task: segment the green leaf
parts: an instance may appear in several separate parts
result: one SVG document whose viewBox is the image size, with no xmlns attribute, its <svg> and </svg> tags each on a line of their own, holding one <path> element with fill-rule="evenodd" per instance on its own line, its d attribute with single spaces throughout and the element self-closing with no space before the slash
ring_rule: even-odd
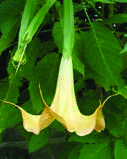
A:
<svg viewBox="0 0 127 159">
<path fill-rule="evenodd" d="M 16 0 L 7 0 L 3 1 L 0 5 L 0 26 L 2 34 L 1 38 L 0 39 L 0 56 L 2 52 L 9 47 L 11 43 L 14 39 L 16 35 L 18 27 L 19 27 L 20 17 L 22 15 L 20 15 L 23 8 L 24 2 L 24 0 L 23 1 L 19 0 L 20 1 Z"/>
<path fill-rule="evenodd" d="M 81 3 L 73 3 L 74 8 L 74 12 L 78 12 L 84 9 L 83 8 L 83 7 Z"/>
<path fill-rule="evenodd" d="M 0 81 L 0 99 L 4 99 L 5 96 L 9 86 L 8 79 L 6 78 L 1 80 Z"/>
<path fill-rule="evenodd" d="M 9 47 L 11 43 L 14 39 L 16 35 L 18 27 L 19 27 L 20 17 L 21 12 L 23 8 L 24 2 L 24 0 L 23 1 L 19 0 L 20 1 L 16 0 L 7 0 L 3 1 L 0 5 L 0 26 L 2 34 L 1 38 L 0 39 L 0 56 L 2 52 L 3 51 Z"/>
<path fill-rule="evenodd" d="M 37 4 L 36 0 L 26 0 L 26 2 L 22 17 L 20 28 L 19 35 L 19 40 L 18 44 L 19 46 L 22 45 L 24 38 L 23 40 L 24 34 L 26 31 L 32 19 L 35 14 L 36 9 L 37 5 Z"/>
<path fill-rule="evenodd" d="M 49 40 L 51 41 L 43 41 L 41 44 L 41 48 L 39 53 L 38 51 L 37 57 L 40 57 L 41 58 L 48 54 L 48 53 L 53 52 L 54 49 L 56 49 L 56 46 L 53 41 Z M 50 47 L 49 48 L 49 46 L 50 46 Z"/>
<path fill-rule="evenodd" d="M 36 81 L 40 82 L 41 87 L 43 95 L 46 100 L 48 104 L 51 104 L 51 102 L 54 96 L 56 84 L 56 82 L 58 74 L 59 60 L 59 56 L 55 53 L 51 53 L 49 54 L 43 58 L 42 59 L 42 60 L 38 62 L 36 66 L 33 70 L 33 80 L 38 80 Z"/>
<path fill-rule="evenodd" d="M 127 86 L 124 87 L 118 90 L 118 93 L 123 96 L 123 97 L 127 99 Z"/>
<path fill-rule="evenodd" d="M 26 55 L 27 63 L 21 66 L 20 68 L 20 72 L 17 72 L 21 75 L 20 76 L 25 78 L 29 80 L 33 80 L 32 73 L 34 67 L 38 56 L 41 55 L 42 49 L 42 44 L 38 38 L 35 38 L 28 46 L 26 50 Z"/>
<path fill-rule="evenodd" d="M 16 35 L 19 25 L 19 21 L 14 19 L 9 19 L 9 21 L 7 21 L 3 23 L 2 22 L 1 29 L 2 33 L 3 33 L 0 39 L 0 56 L 1 54 L 1 53 L 9 47 L 10 47 L 11 43 L 14 39 Z"/>
<path fill-rule="evenodd" d="M 79 56 L 77 56 L 73 54 L 72 53 L 72 58 L 75 71 L 76 70 L 83 75 L 84 78 L 85 75 L 85 66 L 84 65 L 78 57 Z"/>
<path fill-rule="evenodd" d="M 65 129 L 61 123 L 59 123 L 56 119 L 51 125 L 50 127 L 53 128 L 51 127 L 55 128 L 56 131 L 64 132 L 65 130 Z"/>
<path fill-rule="evenodd" d="M 103 114 L 105 114 L 105 117 L 106 127 L 113 136 L 118 137 L 122 136 L 123 132 L 123 129 L 121 128 L 122 122 L 122 117 L 120 116 L 121 114 L 117 112 L 113 112 L 114 109 L 111 109 Z"/>
<path fill-rule="evenodd" d="M 125 0 L 114 0 L 115 2 L 126 3 L 127 1 Z"/>
<path fill-rule="evenodd" d="M 75 91 L 76 93 L 82 90 L 85 86 L 85 82 L 83 77 L 82 77 L 78 79 L 76 83 L 75 81 Z"/>
<path fill-rule="evenodd" d="M 24 35 L 24 40 L 28 43 L 30 42 L 40 26 L 49 10 L 53 5 L 54 4 L 56 0 L 46 0 L 42 7 L 40 9 L 34 17 L 27 29 Z"/>
<path fill-rule="evenodd" d="M 1 31 L 3 35 L 7 36 L 10 31 L 11 31 L 15 24 L 16 26 L 18 21 L 13 17 L 9 19 L 1 24 Z"/>
<path fill-rule="evenodd" d="M 68 159 L 78 159 L 79 157 L 81 147 L 82 149 L 82 144 L 79 144 L 73 148 L 72 149 L 70 153 L 69 154 Z"/>
<path fill-rule="evenodd" d="M 28 19 L 25 21 L 25 17 L 24 17 L 27 13 L 28 11 L 31 13 L 29 14 L 33 13 L 31 11 L 32 7 L 29 11 L 29 6 L 28 8 L 27 6 L 24 11 L 23 22 L 24 22 L 24 20 L 26 24 L 25 24 L 26 26 L 21 28 L 23 32 L 23 34 L 21 31 L 21 38 L 20 38 L 22 42 L 21 43 L 20 48 L 19 46 L 17 50 L 16 51 L 14 57 L 13 55 L 13 60 L 14 62 L 18 62 L 18 66 L 16 70 L 16 72 L 17 72 L 21 64 L 26 64 L 27 59 L 26 58 L 25 52 L 27 45 L 31 42 L 33 37 L 39 28 L 45 17 L 48 12 L 48 11 L 52 6 L 55 2 L 57 0 L 47 0 L 43 5 L 41 8 L 36 14 L 31 21 L 32 22 L 29 22 L 32 17 L 34 15 L 28 15 Z M 36 3 L 34 4 L 34 8 L 35 10 Z M 27 5 L 29 5 L 29 2 L 32 3 L 29 1 L 30 2 L 26 1 L 28 2 Z M 29 23 L 29 26 L 28 24 Z"/>
<path fill-rule="evenodd" d="M 127 147 L 125 147 L 122 141 L 123 140 L 116 140 L 115 143 L 115 152 L 114 150 L 115 154 L 115 159 L 121 159 L 119 158 L 123 159 L 126 159 L 127 157 Z"/>
<path fill-rule="evenodd" d="M 75 134 L 71 134 L 69 140 L 67 141 L 71 142 L 75 141 L 73 142 L 87 143 L 93 144 L 94 142 L 94 144 L 97 143 L 102 143 L 108 140 L 110 139 L 108 139 L 106 134 L 102 132 L 103 133 L 98 133 L 94 131 L 94 132 L 91 133 L 91 134 L 84 136 L 78 136 Z"/>
<path fill-rule="evenodd" d="M 19 17 L 21 13 L 21 10 L 22 12 L 24 6 L 25 0 L 4 0 L 0 5 L 0 27 L 2 23 L 9 20 L 10 18 L 15 17 L 15 19 L 19 19 Z"/>
<path fill-rule="evenodd" d="M 127 134 L 126 136 L 127 130 L 127 119 L 126 117 L 123 121 L 122 125 L 123 131 L 122 137 L 123 141 L 123 143 L 126 147 L 127 149 Z"/>
<path fill-rule="evenodd" d="M 85 72 L 87 72 L 85 74 L 86 80 L 93 79 L 95 80 L 96 85 L 98 85 L 100 87 L 104 87 L 106 91 L 110 90 L 110 86 L 108 81 L 105 80 L 105 77 L 101 76 L 95 71 L 92 69 L 91 68 L 88 63 L 85 68 Z"/>
<path fill-rule="evenodd" d="M 124 117 L 126 116 L 127 110 L 127 106 L 126 108 L 127 102 L 127 100 L 121 96 L 115 96 L 117 97 L 113 97 L 107 101 L 103 109 L 104 115 L 105 117 L 106 127 L 113 136 L 118 137 L 122 137 L 123 135 L 123 128 L 122 126 Z"/>
<path fill-rule="evenodd" d="M 18 122 L 19 124 L 19 118 L 20 120 L 19 116 L 18 111 L 14 106 L 8 104 L 2 103 L 1 107 L 0 108 L 0 133 L 5 129 L 13 126 L 17 124 Z M 6 95 L 7 96 L 3 99 L 10 102 L 17 103 L 17 99 L 19 95 L 19 90 L 17 86 L 10 86 L 7 91 Z"/>
<path fill-rule="evenodd" d="M 58 48 L 59 53 L 62 53 L 63 49 L 63 35 L 62 28 L 63 30 L 62 23 L 60 22 L 56 22 L 53 27 L 52 33 L 52 37 L 53 35 L 54 41 L 55 43 Z"/>
<path fill-rule="evenodd" d="M 125 0 L 91 0 L 94 2 L 98 2 L 107 3 L 111 4 L 110 3 L 120 2 L 123 3 L 121 2 L 125 3 L 127 1 Z"/>
<path fill-rule="evenodd" d="M 99 105 L 99 99 L 98 92 L 95 90 L 89 90 L 86 92 L 81 96 L 82 95 L 78 96 L 76 97 L 78 97 L 77 100 L 78 105 L 80 110 L 83 114 L 88 115 L 92 114 Z"/>
<path fill-rule="evenodd" d="M 105 159 L 109 158 L 107 159 L 112 159 L 111 152 L 111 146 L 109 142 L 105 141 L 103 143 L 89 144 L 84 144 L 84 145 L 81 150 L 80 153 L 79 159 L 85 159 L 83 158 L 94 159 Z"/>
<path fill-rule="evenodd" d="M 1 132 L 5 129 L 13 126 L 17 124 L 18 122 L 19 124 L 20 119 L 21 119 L 18 113 L 18 110 L 13 106 L 9 104 L 5 104 L 3 101 L 0 108 L 0 132 Z M 8 87 L 5 95 L 3 99 L 4 100 L 8 102 L 11 102 L 16 104 L 17 102 L 17 100 L 19 96 L 19 87 L 21 87 L 21 81 L 20 83 L 21 79 L 17 76 L 15 76 L 15 71 L 12 65 L 11 61 L 10 59 L 7 70 L 9 75 L 9 81 L 7 81 Z"/>
<path fill-rule="evenodd" d="M 108 3 L 113 3 L 114 0 L 92 0 L 93 2 L 97 2 Z"/>
<path fill-rule="evenodd" d="M 26 2 L 22 17 L 20 28 L 18 40 L 18 47 L 16 51 L 14 56 L 13 57 L 14 62 L 18 62 L 21 61 L 24 65 L 26 62 L 26 57 L 25 53 L 26 45 L 26 41 L 24 39 L 24 35 L 32 19 L 35 14 L 36 9 L 37 5 L 37 4 L 36 0 L 26 0 Z"/>
<path fill-rule="evenodd" d="M 39 86 L 38 88 L 39 83 L 36 81 L 31 81 L 29 86 L 30 98 L 32 102 L 33 110 L 34 108 L 35 113 L 37 113 L 37 114 L 41 112 L 43 108 L 43 105 L 39 91 Z"/>
<path fill-rule="evenodd" d="M 30 153 L 35 151 L 39 149 L 45 145 L 46 144 L 48 144 L 50 135 L 50 133 L 49 129 L 44 129 L 46 130 L 41 131 L 39 135 L 32 135 L 31 139 L 30 140 L 28 146 L 29 144 L 29 151 Z"/>
<path fill-rule="evenodd" d="M 85 44 L 86 50 L 85 57 L 86 57 L 92 69 L 96 71 L 100 76 L 102 76 L 106 83 L 108 83 L 109 87 L 112 85 L 118 85 L 118 82 L 119 74 L 121 70 L 122 63 L 120 54 L 121 48 L 119 43 L 115 36 L 113 35 L 111 31 L 102 24 L 100 23 L 93 23 L 93 29 L 85 33 L 84 46 Z"/>
<path fill-rule="evenodd" d="M 123 13 L 124 14 L 118 14 L 111 16 L 107 19 L 105 21 L 106 24 L 110 25 L 114 23 L 117 24 L 126 23 L 127 22 L 126 18 L 127 20 L 127 14 Z"/>
</svg>

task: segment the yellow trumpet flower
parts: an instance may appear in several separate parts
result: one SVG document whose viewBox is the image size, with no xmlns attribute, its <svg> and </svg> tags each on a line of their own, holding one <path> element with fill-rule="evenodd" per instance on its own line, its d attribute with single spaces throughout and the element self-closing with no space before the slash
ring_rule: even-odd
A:
<svg viewBox="0 0 127 159">
<path fill-rule="evenodd" d="M 74 132 L 78 135 L 81 136 L 86 135 L 90 133 L 94 130 L 98 131 L 99 132 L 105 128 L 105 123 L 104 118 L 102 112 L 102 108 L 104 104 L 104 103 L 98 107 L 92 115 L 86 116 L 81 113 L 77 105 L 74 89 L 73 70 L 72 60 L 71 56 L 69 57 L 65 57 L 63 56 L 61 60 L 57 84 L 56 91 L 53 101 L 50 107 L 49 108 L 45 102 L 45 108 L 43 112 L 39 115 L 34 115 L 30 114 L 27 112 L 22 108 L 12 103 L 4 101 L 5 102 L 11 104 L 12 104 L 18 108 L 21 112 L 23 120 L 23 125 L 25 129 L 29 132 L 33 132 L 35 134 L 39 134 L 40 131 L 50 125 L 55 119 L 62 123 L 66 128 L 69 132 Z"/>
<path fill-rule="evenodd" d="M 92 115 L 86 116 L 82 114 L 81 113 L 77 105 L 74 89 L 73 72 L 72 60 L 71 56 L 69 57 L 65 57 L 67 58 L 62 57 L 61 63 L 59 71 L 58 79 L 57 84 L 55 96 L 51 105 L 50 110 L 56 113 L 56 119 L 62 123 L 67 129 L 70 132 L 76 132 L 77 135 L 81 136 L 86 135 L 93 131 L 95 129 L 96 131 L 100 131 L 104 129 L 105 127 L 105 123 L 103 115 L 101 110 L 103 105 L 100 105 Z M 61 117 L 61 118 L 57 118 L 57 115 Z"/>
</svg>

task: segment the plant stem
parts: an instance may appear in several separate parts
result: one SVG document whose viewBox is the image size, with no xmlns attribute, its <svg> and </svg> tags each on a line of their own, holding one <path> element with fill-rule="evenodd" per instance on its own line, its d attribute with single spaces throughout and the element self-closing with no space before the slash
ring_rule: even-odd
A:
<svg viewBox="0 0 127 159">
<path fill-rule="evenodd" d="M 64 47 L 63 51 L 63 55 L 66 56 L 71 56 L 72 48 L 73 50 L 74 40 L 74 17 L 73 4 L 72 0 L 64 0 L 64 26 L 63 29 L 64 27 L 63 31 L 64 37 L 63 49 Z"/>
</svg>

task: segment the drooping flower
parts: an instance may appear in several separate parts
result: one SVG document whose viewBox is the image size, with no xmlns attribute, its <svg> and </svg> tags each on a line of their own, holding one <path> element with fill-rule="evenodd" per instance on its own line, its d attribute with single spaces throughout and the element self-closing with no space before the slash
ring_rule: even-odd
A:
<svg viewBox="0 0 127 159">
<path fill-rule="evenodd" d="M 51 112 L 51 111 L 46 105 L 44 111 L 39 115 L 34 115 L 29 113 L 19 106 L 11 102 L 10 102 L 3 100 L 0 99 L 2 102 L 13 105 L 14 106 L 20 110 L 23 120 L 23 125 L 24 129 L 28 131 L 28 132 L 32 132 L 37 135 L 41 132 L 40 131 L 48 126 L 55 120 L 55 115 L 56 117 L 55 113 Z"/>
<path fill-rule="evenodd" d="M 105 128 L 105 123 L 104 118 L 102 112 L 102 108 L 104 104 L 104 103 L 98 106 L 98 107 L 92 115 L 86 116 L 82 114 L 79 110 L 76 100 L 74 89 L 73 70 L 72 60 L 71 56 L 69 57 L 65 57 L 63 56 L 61 60 L 60 68 L 59 69 L 59 73 L 58 77 L 56 90 L 54 98 L 52 103 L 50 107 L 48 107 L 45 102 L 45 108 L 43 112 L 39 115 L 33 115 L 28 113 L 22 108 L 14 104 L 13 105 L 17 107 L 21 112 L 23 119 L 23 125 L 25 129 L 29 132 L 33 132 L 35 134 L 39 134 L 40 131 L 50 125 L 55 119 L 62 123 L 66 129 L 70 132 L 74 132 L 78 135 L 81 136 L 86 135 L 90 133 L 94 130 L 98 131 L 99 132 Z M 7 102 L 5 102 L 11 104 L 13 103 Z"/>
<path fill-rule="evenodd" d="M 80 135 L 80 136 L 88 134 L 94 130 L 99 131 L 103 130 L 105 127 L 105 123 L 104 118 L 102 112 L 102 106 L 104 105 L 100 105 L 92 115 L 86 116 L 81 113 L 77 105 L 74 89 L 73 70 L 72 60 L 71 56 L 69 57 L 65 57 L 63 56 L 61 60 L 57 84 L 56 91 L 53 101 L 50 108 L 51 111 L 55 112 L 56 116 L 56 119 L 62 123 L 67 129 L 70 132 L 76 132 L 76 134 Z M 58 114 L 58 119 L 57 117 Z"/>
<path fill-rule="evenodd" d="M 74 132 L 80 136 L 86 135 L 90 133 L 94 130 L 95 130 L 99 132 L 105 128 L 105 123 L 104 118 L 102 112 L 102 108 L 105 102 L 102 104 L 98 106 L 98 107 L 92 115 L 87 116 L 82 114 L 79 109 L 76 100 L 74 88 L 73 70 L 72 59 L 71 54 L 72 56 L 72 51 L 74 44 L 74 18 L 73 5 L 72 0 L 64 0 L 64 32 L 63 53 L 60 66 L 55 95 L 52 103 L 50 107 L 49 108 L 43 99 L 42 100 L 44 101 L 45 107 L 44 111 L 39 115 L 34 115 L 30 114 L 20 107 L 12 103 L 4 101 L 5 102 L 13 105 L 17 107 L 21 112 L 23 120 L 23 125 L 26 130 L 33 133 L 38 134 L 43 129 L 50 125 L 55 119 L 57 120 L 64 125 L 69 132 Z"/>
</svg>

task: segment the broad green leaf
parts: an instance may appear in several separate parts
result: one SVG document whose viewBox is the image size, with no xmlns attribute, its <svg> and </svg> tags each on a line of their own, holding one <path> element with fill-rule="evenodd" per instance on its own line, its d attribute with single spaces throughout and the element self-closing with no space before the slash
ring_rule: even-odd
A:
<svg viewBox="0 0 127 159">
<path fill-rule="evenodd" d="M 5 18 L 0 24 L 2 35 L 0 39 L 0 54 L 11 45 L 11 43 L 14 39 L 17 33 L 17 32 L 19 25 L 20 20 L 20 16 L 19 14 L 21 10 L 19 8 L 18 14 L 17 12 L 13 15 L 8 18 Z M 17 6 L 16 2 L 13 2 L 12 4 L 10 3 L 7 4 L 12 7 L 11 5 L 13 4 L 14 6 L 16 5 Z M 4 6 L 6 3 L 3 5 L 3 9 L 5 6 Z M 5 13 L 3 12 L 3 14 L 7 14 Z"/>
<path fill-rule="evenodd" d="M 127 149 L 127 134 L 126 136 L 127 130 L 127 119 L 126 117 L 123 121 L 122 125 L 123 131 L 123 132 L 122 136 L 123 142 Z"/>
<path fill-rule="evenodd" d="M 51 125 L 51 129 L 52 127 L 55 128 L 56 131 L 64 132 L 65 130 L 65 129 L 61 123 L 59 123 L 56 119 Z"/>
<path fill-rule="evenodd" d="M 1 132 L 5 129 L 13 126 L 17 124 L 18 123 L 20 118 L 19 117 L 18 110 L 16 109 L 12 106 L 8 104 L 2 103 L 1 107 L 0 108 L 0 132 Z M 6 97 L 3 99 L 10 102 L 17 103 L 17 99 L 19 95 L 19 90 L 17 86 L 9 86 L 8 91 L 7 89 Z"/>
<path fill-rule="evenodd" d="M 82 77 L 78 79 L 76 83 L 75 81 L 75 91 L 76 93 L 82 90 L 85 86 L 85 82 L 83 77 Z"/>
<path fill-rule="evenodd" d="M 86 93 L 81 96 L 82 95 L 78 96 L 77 94 L 77 102 L 80 110 L 83 114 L 88 115 L 92 114 L 98 106 L 100 104 L 99 101 L 100 99 L 97 93 L 99 93 L 95 90 L 88 90 Z M 103 102 L 102 100 L 101 102 Z"/>
<path fill-rule="evenodd" d="M 79 157 L 81 147 L 82 149 L 82 144 L 79 144 L 73 148 L 72 149 L 69 154 L 68 159 L 78 159 Z"/>
<path fill-rule="evenodd" d="M 96 85 L 98 85 L 100 87 L 105 87 L 103 88 L 107 91 L 110 90 L 110 86 L 108 81 L 105 80 L 105 77 L 102 76 L 98 74 L 95 70 L 91 69 L 91 68 L 87 62 L 86 64 L 85 67 L 86 65 L 85 70 L 85 76 L 86 80 L 93 79 L 94 79 Z"/>
<path fill-rule="evenodd" d="M 30 153 L 35 151 L 39 149 L 45 145 L 46 144 L 48 144 L 50 135 L 50 133 L 49 129 L 44 129 L 46 130 L 41 131 L 39 135 L 32 135 L 28 145 L 29 147 L 29 151 Z"/>
<path fill-rule="evenodd" d="M 58 74 L 59 60 L 59 56 L 55 53 L 51 53 L 49 54 L 43 58 L 38 62 L 36 66 L 33 70 L 33 80 L 36 80 L 40 82 L 43 95 L 46 100 L 48 104 L 51 104 L 51 102 L 53 98 L 55 92 L 56 82 Z"/>
<path fill-rule="evenodd" d="M 1 53 L 9 47 L 10 47 L 11 43 L 14 39 L 16 35 L 19 25 L 19 22 L 16 18 L 16 21 L 13 17 L 12 19 L 10 19 L 7 21 L 2 23 L 1 27 L 2 35 L 0 39 L 0 56 L 1 54 Z"/>
<path fill-rule="evenodd" d="M 38 38 L 35 38 L 28 46 L 26 50 L 26 53 L 27 63 L 23 65 L 20 67 L 20 71 L 17 73 L 21 74 L 19 75 L 29 80 L 33 80 L 32 73 L 32 71 L 35 65 L 37 59 L 41 54 L 42 56 L 42 44 Z"/>
<path fill-rule="evenodd" d="M 75 71 L 76 70 L 84 76 L 85 76 L 85 66 L 79 58 L 74 54 L 72 54 L 72 58 Z"/>
<path fill-rule="evenodd" d="M 109 111 L 104 113 L 105 115 L 105 117 L 106 127 L 113 136 L 118 137 L 122 136 L 123 131 L 121 127 L 122 123 L 122 117 L 120 116 L 121 114 L 117 112 L 114 113 L 113 110 L 115 109 L 110 109 L 110 113 Z"/>
<path fill-rule="evenodd" d="M 9 86 L 8 79 L 6 78 L 1 80 L 0 81 L 0 99 L 3 99 L 5 97 L 7 90 Z"/>
<path fill-rule="evenodd" d="M 85 159 L 83 158 L 94 159 L 105 159 L 109 158 L 107 159 L 112 159 L 111 150 L 111 146 L 109 142 L 110 141 L 104 141 L 103 143 L 89 144 L 84 144 L 84 145 L 81 150 L 80 153 L 79 159 Z"/>
<path fill-rule="evenodd" d="M 34 114 L 35 114 L 35 111 L 32 105 L 32 101 L 30 99 L 26 101 L 20 106 L 29 113 Z M 19 96 L 18 100 L 21 99 Z M 22 118 L 21 117 L 21 119 L 22 119 Z"/>
<path fill-rule="evenodd" d="M 113 97 L 110 99 L 109 100 L 105 105 L 105 107 L 103 109 L 104 114 L 106 123 L 106 127 L 113 136 L 118 137 L 123 136 L 123 128 L 122 126 L 124 117 L 126 116 L 127 110 L 127 106 L 126 108 L 127 102 L 127 100 L 121 96 L 115 96 L 117 97 Z"/>
<path fill-rule="evenodd" d="M 3 22 L 1 25 L 1 31 L 4 36 L 7 36 L 11 30 L 12 30 L 15 25 L 19 25 L 19 20 L 18 20 L 13 17 L 9 19 L 8 20 Z M 16 28 L 16 27 L 15 26 L 15 28 Z"/>
<path fill-rule="evenodd" d="M 20 15 L 21 15 L 21 11 L 22 11 L 24 6 L 25 0 L 4 0 L 0 5 L 0 25 L 4 22 L 9 20 L 10 18 L 15 17 L 15 19 L 19 19 Z"/>
<path fill-rule="evenodd" d="M 107 137 L 107 135 L 103 133 L 92 132 L 92 133 L 86 136 L 82 136 L 82 138 L 80 135 L 80 137 L 75 134 L 71 134 L 69 140 L 67 141 L 71 142 L 75 142 L 86 143 L 92 144 L 95 143 L 93 144 L 98 143 L 103 143 L 103 142 L 108 140 Z"/>
<path fill-rule="evenodd" d="M 2 34 L 1 38 L 0 39 L 0 55 L 2 52 L 3 51 L 9 47 L 11 43 L 14 39 L 16 35 L 18 27 L 19 27 L 19 23 L 21 15 L 21 11 L 23 10 L 24 2 L 26 1 L 22 0 L 24 1 L 18 0 L 7 0 L 3 1 L 0 5 L 0 26 Z"/>
<path fill-rule="evenodd" d="M 28 144 L 31 138 L 32 134 L 33 133 L 29 133 L 23 128 L 22 124 L 18 124 L 16 127 L 18 131 L 22 136 L 22 138 L 23 136 L 25 140 L 27 144 Z"/>
<path fill-rule="evenodd" d="M 113 3 L 115 1 L 113 0 L 93 0 L 91 1 L 96 2 L 109 3 Z"/>
<path fill-rule="evenodd" d="M 126 3 L 127 1 L 125 0 L 114 0 L 115 2 Z"/>
<path fill-rule="evenodd" d="M 20 117 L 18 113 L 18 110 L 13 107 L 13 106 L 9 104 L 5 104 L 3 101 L 2 104 L 0 108 L 0 132 L 1 132 L 5 129 L 13 126 L 17 124 L 18 122 L 19 124 Z M 8 86 L 6 93 L 3 99 L 1 99 L 9 102 L 16 103 L 17 103 L 17 100 L 19 96 L 19 87 L 21 87 L 21 81 L 20 83 L 21 79 L 20 78 L 15 76 L 14 71 L 14 69 L 12 65 L 11 60 L 10 60 L 8 64 L 8 66 L 7 70 L 9 75 L 8 80 L 9 78 L 8 83 L 9 83 Z"/>
<path fill-rule="evenodd" d="M 38 87 L 39 83 L 36 81 L 31 81 L 29 85 L 30 98 L 32 102 L 33 109 L 35 110 L 35 114 L 36 112 L 37 114 L 41 112 L 43 108 L 43 105 L 39 91 L 39 85 Z"/>
<path fill-rule="evenodd" d="M 114 151 L 115 149 L 114 154 L 115 152 L 114 156 L 115 154 L 115 159 L 126 159 L 127 157 L 127 147 L 125 147 L 122 141 L 123 140 L 116 140 L 115 143 L 115 147 Z"/>
<path fill-rule="evenodd" d="M 81 3 L 73 3 L 74 8 L 74 12 L 78 12 L 84 9 L 83 8 L 83 7 Z"/>
<path fill-rule="evenodd" d="M 86 51 L 85 55 L 92 69 L 96 71 L 100 76 L 102 76 L 106 83 L 108 83 L 109 87 L 112 85 L 117 85 L 118 87 L 118 83 L 119 73 L 120 73 L 122 64 L 121 59 L 120 53 L 121 49 L 119 42 L 109 29 L 104 26 L 103 24 L 99 23 L 93 23 L 92 25 L 93 29 L 92 29 L 85 34 L 86 38 L 84 42 L 85 48 L 86 46 Z"/>
<path fill-rule="evenodd" d="M 58 48 L 59 53 L 62 53 L 63 47 L 63 34 L 62 30 L 63 26 L 62 28 L 62 23 L 60 22 L 56 22 L 53 27 L 52 34 L 52 35 L 54 39 L 54 41 L 56 45 Z"/>
<path fill-rule="evenodd" d="M 65 159 L 71 159 L 68 157 L 73 157 L 71 155 L 68 155 L 72 152 L 70 151 L 74 151 L 73 150 L 76 146 L 79 147 L 77 146 L 82 144 L 71 142 L 73 143 L 67 143 L 66 140 L 64 146 L 63 143 L 58 145 L 57 146 L 57 150 L 56 148 L 55 154 L 59 154 L 54 156 L 56 156 L 56 158 Z M 58 148 L 59 146 L 59 150 L 58 152 Z M 75 159 L 74 156 L 73 156 L 74 159 Z"/>
<path fill-rule="evenodd" d="M 91 1 L 96 2 L 109 3 L 109 4 L 112 3 L 119 2 L 123 3 L 127 2 L 126 0 L 93 0 Z"/>
<path fill-rule="evenodd" d="M 127 14 L 123 13 L 124 14 L 118 14 L 111 16 L 107 19 L 105 20 L 106 24 L 113 24 L 113 23 L 117 24 L 126 23 L 127 21 Z"/>
<path fill-rule="evenodd" d="M 53 52 L 54 49 L 56 49 L 56 47 L 53 41 L 49 40 L 51 41 L 43 41 L 41 44 L 40 52 L 38 52 L 37 57 L 40 58 L 44 57 L 46 55 L 51 52 Z M 49 48 L 49 46 L 50 46 L 50 47 Z"/>
<path fill-rule="evenodd" d="M 127 86 L 124 87 L 119 90 L 118 91 L 119 95 L 120 94 L 127 99 Z"/>
<path fill-rule="evenodd" d="M 95 80 L 95 84 L 99 86 L 100 87 L 104 87 L 104 88 L 106 91 L 111 90 L 111 85 L 110 85 L 108 80 L 105 80 L 105 77 L 100 75 L 101 74 L 97 74 L 99 73 L 97 72 L 91 68 L 87 62 L 86 61 L 85 70 L 85 78 L 86 80 L 93 79 Z M 121 88 L 122 90 L 125 86 L 125 83 L 123 79 L 119 76 L 117 82 L 118 86 L 117 84 L 117 90 L 115 90 L 114 86 L 112 89 L 117 93 L 122 95 Z M 123 95 L 124 97 L 124 94 Z"/>
</svg>

